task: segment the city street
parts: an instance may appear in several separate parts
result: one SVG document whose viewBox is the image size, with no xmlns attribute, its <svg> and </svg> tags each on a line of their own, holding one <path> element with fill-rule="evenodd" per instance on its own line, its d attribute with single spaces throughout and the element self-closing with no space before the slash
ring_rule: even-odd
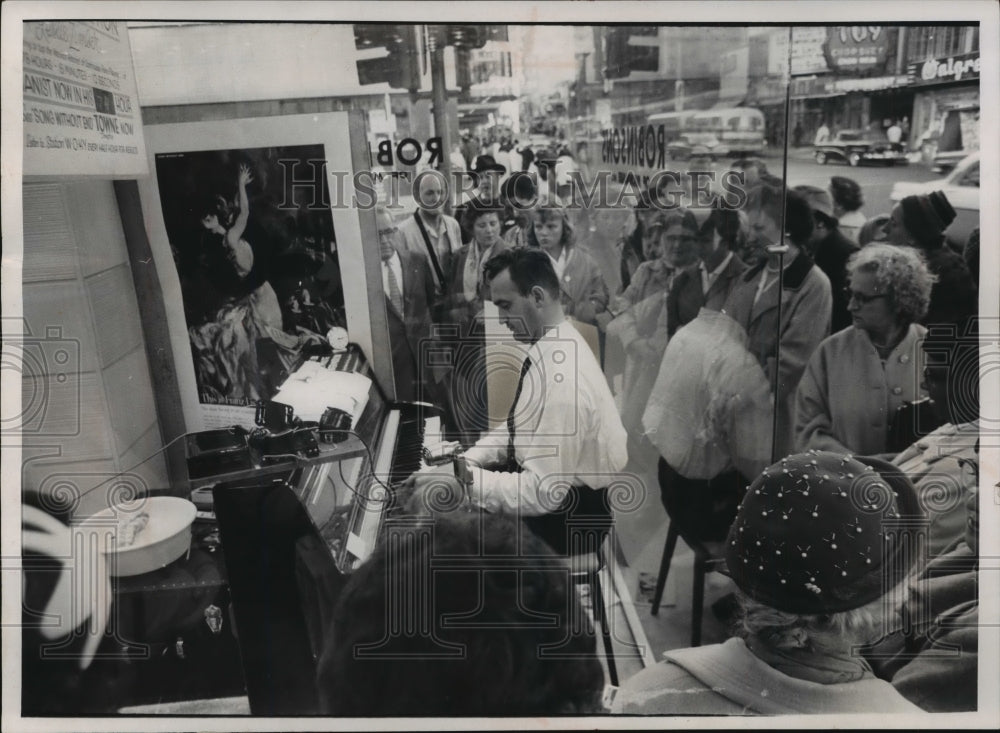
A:
<svg viewBox="0 0 1000 733">
<path fill-rule="evenodd" d="M 890 194 L 893 184 L 898 181 L 927 181 L 942 177 L 923 164 L 889 167 L 878 165 L 866 165 L 853 168 L 846 164 L 836 163 L 818 164 L 813 161 L 811 147 L 792 150 L 788 160 L 787 176 L 790 186 L 809 185 L 828 188 L 831 176 L 843 176 L 855 179 L 863 189 L 865 201 L 862 211 L 869 217 L 891 211 Z M 615 246 L 627 214 L 627 209 L 598 211 L 593 217 L 597 230 L 592 232 L 582 226 L 577 232 L 578 242 L 596 259 L 605 275 L 609 289 L 614 293 L 619 287 L 618 255 Z M 782 173 L 782 157 L 772 154 L 764 158 L 770 172 L 780 177 Z M 720 160 L 711 165 L 710 169 L 720 174 L 729 168 L 732 160 Z"/>
</svg>

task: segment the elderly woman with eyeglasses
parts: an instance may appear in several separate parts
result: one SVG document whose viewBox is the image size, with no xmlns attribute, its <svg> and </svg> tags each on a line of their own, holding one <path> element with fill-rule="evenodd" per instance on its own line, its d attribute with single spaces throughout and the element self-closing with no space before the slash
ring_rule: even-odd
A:
<svg viewBox="0 0 1000 733">
<path fill-rule="evenodd" d="M 889 425 L 897 409 L 905 403 L 924 397 L 920 372 L 920 342 L 927 330 L 917 323 L 926 312 L 934 279 L 919 253 L 915 249 L 884 244 L 871 244 L 853 255 L 847 265 L 849 282 L 846 295 L 853 324 L 823 341 L 811 358 L 797 390 L 795 417 L 796 446 L 801 450 L 817 449 L 843 453 L 871 455 L 886 453 Z"/>
</svg>

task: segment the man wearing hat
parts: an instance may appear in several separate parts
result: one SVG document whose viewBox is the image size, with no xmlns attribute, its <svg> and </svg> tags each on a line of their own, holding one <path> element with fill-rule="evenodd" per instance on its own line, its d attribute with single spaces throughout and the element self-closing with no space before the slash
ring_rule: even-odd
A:
<svg viewBox="0 0 1000 733">
<path fill-rule="evenodd" d="M 488 154 L 483 154 L 476 157 L 472 171 L 478 189 L 460 206 L 456 208 L 455 217 L 462 225 L 462 243 L 467 244 L 472 241 L 472 232 L 466 228 L 464 223 L 466 219 L 465 212 L 471 208 L 495 208 L 500 204 L 501 180 L 506 172 L 506 167 L 497 162 L 493 156 Z"/>
<path fill-rule="evenodd" d="M 885 231 L 889 244 L 914 247 L 919 250 L 926 260 L 928 268 L 937 279 L 932 289 L 930 305 L 921 325 L 947 324 L 956 325 L 963 333 L 966 321 L 978 313 L 977 284 L 973 279 L 963 258 L 946 244 L 944 233 L 957 215 L 942 191 L 908 196 L 894 206 Z"/>
<path fill-rule="evenodd" d="M 701 715 L 880 713 L 912 713 L 921 711 L 888 683 L 877 678 L 857 649 L 885 636 L 897 625 L 891 617 L 893 590 L 902 585 L 919 557 L 920 508 L 913 486 L 903 475 L 882 460 L 815 451 L 791 456 L 769 467 L 749 486 L 725 543 L 727 571 L 738 587 L 740 635 L 721 644 L 667 652 L 665 662 L 646 669 L 621 686 L 612 712 L 639 714 Z"/>
<path fill-rule="evenodd" d="M 834 202 L 829 192 L 821 188 L 808 185 L 802 185 L 794 187 L 808 203 L 812 211 L 814 223 L 813 231 L 808 247 L 815 264 L 825 273 L 830 281 L 833 301 L 830 333 L 835 333 L 852 324 L 852 317 L 848 310 L 848 302 L 844 291 L 847 285 L 846 264 L 850 256 L 858 250 L 858 246 L 840 232 L 838 226 L 838 220 L 834 214 Z"/>
</svg>

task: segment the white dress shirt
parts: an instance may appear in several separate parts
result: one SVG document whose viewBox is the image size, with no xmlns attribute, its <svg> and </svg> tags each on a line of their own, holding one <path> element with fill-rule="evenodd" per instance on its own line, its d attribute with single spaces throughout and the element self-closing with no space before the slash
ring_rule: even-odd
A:
<svg viewBox="0 0 1000 733">
<path fill-rule="evenodd" d="M 473 476 L 472 500 L 488 510 L 527 515 L 545 514 L 557 507 L 567 484 L 597 489 L 607 487 L 625 467 L 627 460 L 627 437 L 605 377 L 595 356 L 578 331 L 564 320 L 526 350 L 532 361 L 514 412 L 515 458 L 522 469 L 520 473 L 488 469 L 506 461 L 509 433 L 505 424 L 493 429 L 466 453 Z"/>
</svg>

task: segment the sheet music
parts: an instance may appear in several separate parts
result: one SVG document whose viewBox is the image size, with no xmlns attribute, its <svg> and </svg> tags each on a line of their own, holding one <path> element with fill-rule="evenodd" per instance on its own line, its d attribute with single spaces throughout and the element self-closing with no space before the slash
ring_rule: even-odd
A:
<svg viewBox="0 0 1000 733">
<path fill-rule="evenodd" d="M 329 370 L 317 362 L 307 361 L 287 379 L 272 401 L 289 405 L 293 408 L 297 417 L 309 421 L 318 421 L 327 407 L 339 409 L 351 415 L 352 425 L 356 425 L 368 401 L 371 387 L 371 379 L 359 373 Z"/>
</svg>

